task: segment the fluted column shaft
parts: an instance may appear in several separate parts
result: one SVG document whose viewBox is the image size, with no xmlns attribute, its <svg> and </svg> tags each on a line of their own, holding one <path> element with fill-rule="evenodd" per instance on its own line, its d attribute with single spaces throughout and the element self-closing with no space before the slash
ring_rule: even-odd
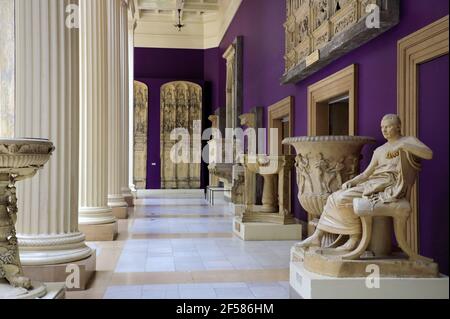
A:
<svg viewBox="0 0 450 319">
<path fill-rule="evenodd" d="M 47 265 L 77 261 L 90 256 L 93 251 L 84 244 L 85 236 L 78 231 L 78 165 L 79 143 L 79 34 L 77 29 L 66 27 L 66 7 L 70 4 L 77 4 L 76 0 L 42 0 L 38 1 L 16 0 L 15 16 L 16 20 L 16 94 L 15 137 L 35 137 L 46 138 L 53 142 L 56 149 L 49 162 L 33 179 L 22 182 L 17 186 L 19 211 L 17 226 L 22 264 L 27 265 Z"/>
<path fill-rule="evenodd" d="M 129 21 L 128 28 L 128 46 L 129 76 L 129 101 L 128 108 L 129 119 L 128 147 L 128 185 L 131 189 L 131 191 L 136 191 L 134 183 L 134 31 L 136 25 L 134 21 Z"/>
<path fill-rule="evenodd" d="M 124 157 L 123 153 L 125 132 L 123 124 L 123 108 L 122 61 L 122 36 L 121 32 L 122 6 L 122 0 L 107 0 L 108 8 L 108 106 L 108 113 L 109 117 L 108 126 L 108 204 L 111 208 L 128 207 L 122 194 L 124 162 Z"/>
<path fill-rule="evenodd" d="M 129 106 L 129 85 L 130 81 L 129 76 L 129 50 L 128 27 L 128 2 L 121 0 L 120 27 L 120 46 L 121 86 L 121 126 L 123 130 L 121 145 L 122 147 L 120 151 L 122 159 L 121 176 L 121 191 L 124 196 L 131 196 L 131 192 L 129 186 Z"/>
<path fill-rule="evenodd" d="M 107 204 L 108 184 L 108 99 L 107 95 L 108 87 L 107 16 L 107 0 L 80 0 L 80 128 L 80 194 L 79 198 L 80 208 L 79 225 L 92 225 L 114 223 L 116 220 Z"/>
</svg>

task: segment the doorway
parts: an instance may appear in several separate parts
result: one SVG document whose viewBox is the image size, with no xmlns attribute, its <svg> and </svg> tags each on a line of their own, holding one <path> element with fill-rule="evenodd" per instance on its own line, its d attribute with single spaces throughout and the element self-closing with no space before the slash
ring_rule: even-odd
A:
<svg viewBox="0 0 450 319">
<path fill-rule="evenodd" d="M 269 131 L 268 136 L 269 155 L 291 155 L 292 153 L 291 146 L 282 144 L 282 141 L 286 138 L 293 136 L 294 102 L 294 97 L 290 96 L 272 105 L 268 109 L 268 127 Z M 291 195 L 292 191 L 292 171 L 291 173 L 287 198 L 291 199 L 289 202 L 289 211 L 292 211 L 292 199 Z M 271 129 L 275 129 L 276 136 L 272 136 L 273 132 Z"/>
</svg>

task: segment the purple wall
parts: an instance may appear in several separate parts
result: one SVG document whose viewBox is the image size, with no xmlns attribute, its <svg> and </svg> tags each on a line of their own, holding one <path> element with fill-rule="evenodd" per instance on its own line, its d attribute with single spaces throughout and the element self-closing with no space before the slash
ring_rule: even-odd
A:
<svg viewBox="0 0 450 319">
<path fill-rule="evenodd" d="M 448 216 L 449 208 L 449 127 L 449 85 L 449 57 L 447 55 L 421 65 L 419 71 L 419 138 L 433 150 L 434 158 L 430 161 L 423 161 L 422 171 L 419 177 L 419 204 L 420 250 L 423 255 L 435 258 L 439 264 L 442 272 L 448 274 L 449 270 L 448 258 L 449 254 L 448 241 L 449 220 Z"/>
<path fill-rule="evenodd" d="M 134 49 L 135 59 L 135 66 L 134 70 L 135 74 L 135 78 L 146 78 L 175 79 L 179 78 L 196 79 L 203 79 L 203 70 L 204 50 L 180 49 L 137 48 L 136 48 Z"/>
<path fill-rule="evenodd" d="M 220 48 L 212 48 L 204 51 L 204 80 L 210 84 L 210 99 L 212 107 L 212 111 L 222 106 L 225 106 L 225 104 L 221 104 L 221 100 L 219 90 L 221 86 L 220 79 L 220 69 L 221 65 L 218 61 L 221 59 L 220 52 Z"/>
</svg>

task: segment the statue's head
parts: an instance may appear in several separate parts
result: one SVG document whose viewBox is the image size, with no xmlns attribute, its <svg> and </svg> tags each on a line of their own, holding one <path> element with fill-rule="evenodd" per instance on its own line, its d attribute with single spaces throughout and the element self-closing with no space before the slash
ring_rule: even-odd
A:
<svg viewBox="0 0 450 319">
<path fill-rule="evenodd" d="M 383 118 L 381 122 L 381 128 L 383 135 L 388 141 L 397 139 L 397 138 L 401 136 L 401 121 L 398 115 L 392 114 L 388 114 L 383 117 Z"/>
</svg>

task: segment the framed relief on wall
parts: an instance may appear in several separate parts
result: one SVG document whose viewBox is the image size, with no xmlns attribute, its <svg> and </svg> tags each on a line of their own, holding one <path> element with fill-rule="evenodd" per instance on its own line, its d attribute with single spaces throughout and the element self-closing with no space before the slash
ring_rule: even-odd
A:
<svg viewBox="0 0 450 319">
<path fill-rule="evenodd" d="M 282 78 L 282 84 L 296 83 L 321 69 L 335 60 L 364 44 L 398 24 L 399 20 L 399 0 L 287 0 L 287 18 L 284 25 L 286 34 L 285 51 L 285 72 Z"/>
</svg>

